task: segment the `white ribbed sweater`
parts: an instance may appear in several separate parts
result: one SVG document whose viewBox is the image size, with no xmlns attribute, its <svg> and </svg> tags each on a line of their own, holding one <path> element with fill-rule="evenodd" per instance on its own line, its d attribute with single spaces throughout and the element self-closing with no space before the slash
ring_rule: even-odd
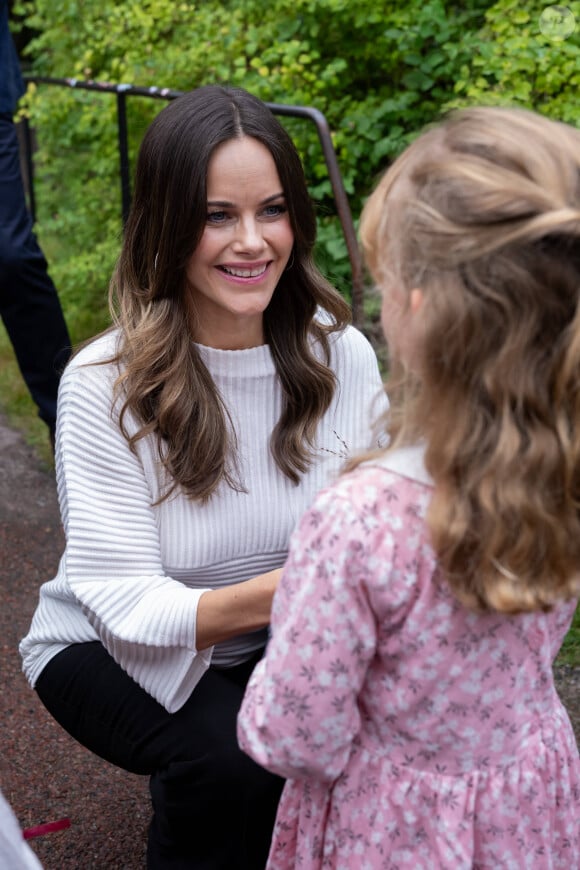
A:
<svg viewBox="0 0 580 870">
<path fill-rule="evenodd" d="M 136 455 L 130 451 L 112 412 L 112 385 L 117 372 L 113 365 L 86 365 L 112 356 L 117 333 L 99 338 L 75 357 L 63 375 L 59 395 L 56 460 L 58 492 L 67 545 L 56 577 L 43 585 L 30 630 L 20 645 L 25 673 L 32 686 L 49 660 L 70 643 L 99 640 L 127 672 L 170 712 L 180 709 L 211 662 L 225 667 L 243 661 L 265 642 L 264 630 L 240 637 L 200 652 L 196 650 L 196 609 L 203 591 L 247 579 L 283 565 L 291 531 L 317 492 L 335 475 L 347 455 L 373 445 L 370 421 L 386 408 L 375 354 L 366 339 L 352 327 L 332 338 L 332 365 L 339 383 L 333 402 L 317 430 L 316 461 L 297 488 L 278 469 L 269 450 L 270 435 L 281 411 L 281 391 L 268 345 L 235 352 L 198 347 L 231 415 L 238 439 L 239 465 L 247 493 L 239 493 L 222 484 L 208 504 L 202 505 L 179 494 L 153 507 L 164 483 L 152 437 L 139 440 Z"/>
</svg>

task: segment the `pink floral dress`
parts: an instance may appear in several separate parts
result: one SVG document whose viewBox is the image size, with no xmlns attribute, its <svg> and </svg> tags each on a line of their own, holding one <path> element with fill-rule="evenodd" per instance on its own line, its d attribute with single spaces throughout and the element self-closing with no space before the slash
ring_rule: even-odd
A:
<svg viewBox="0 0 580 870">
<path fill-rule="evenodd" d="M 580 760 L 570 721 L 555 691 L 551 665 L 573 617 L 575 602 L 565 603 L 549 614 L 537 613 L 514 616 L 470 613 L 455 601 L 439 577 L 424 523 L 431 492 L 419 449 L 395 452 L 375 466 L 362 466 L 319 495 L 293 537 L 288 563 L 274 603 L 271 638 L 265 659 L 254 669 L 240 713 L 237 730 L 242 748 L 261 765 L 288 778 L 281 798 L 268 865 L 269 870 L 333 868 L 340 870 L 501 870 L 580 869 Z"/>
</svg>

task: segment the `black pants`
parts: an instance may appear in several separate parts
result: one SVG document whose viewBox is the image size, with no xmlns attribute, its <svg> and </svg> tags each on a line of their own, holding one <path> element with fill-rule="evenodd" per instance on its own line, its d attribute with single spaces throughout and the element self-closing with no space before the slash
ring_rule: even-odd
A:
<svg viewBox="0 0 580 870">
<path fill-rule="evenodd" d="M 27 210 L 20 166 L 17 134 L 11 116 L 0 113 L 0 315 L 14 349 L 18 364 L 29 391 L 39 410 L 39 414 L 53 433 L 55 428 L 57 393 L 60 374 L 70 355 L 70 340 L 57 293 L 47 270 L 47 263 L 33 233 L 31 219 Z"/>
<path fill-rule="evenodd" d="M 209 668 L 186 703 L 178 712 L 170 714 L 124 672 L 99 642 L 72 645 L 57 655 L 45 668 L 36 685 L 38 695 L 53 717 L 81 744 L 108 761 L 133 773 L 149 775 L 153 814 L 149 833 L 147 867 L 166 870 L 264 870 L 274 821 L 283 781 L 259 767 L 239 749 L 236 736 L 236 721 L 245 686 L 258 657 L 232 669 Z"/>
</svg>

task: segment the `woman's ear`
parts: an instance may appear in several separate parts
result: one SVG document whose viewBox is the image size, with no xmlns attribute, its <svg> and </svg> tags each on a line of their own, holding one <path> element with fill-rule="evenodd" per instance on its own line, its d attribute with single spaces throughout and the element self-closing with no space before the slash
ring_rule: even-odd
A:
<svg viewBox="0 0 580 870">
<path fill-rule="evenodd" d="M 409 302 L 410 310 L 413 315 L 419 312 L 420 308 L 422 307 L 424 295 L 422 290 L 419 288 L 415 288 L 410 291 L 409 298 Z"/>
</svg>

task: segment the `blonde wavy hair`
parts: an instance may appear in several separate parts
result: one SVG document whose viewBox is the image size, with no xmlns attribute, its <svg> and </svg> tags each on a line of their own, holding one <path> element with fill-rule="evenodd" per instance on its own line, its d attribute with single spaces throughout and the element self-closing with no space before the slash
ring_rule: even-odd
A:
<svg viewBox="0 0 580 870">
<path fill-rule="evenodd" d="M 247 135 L 266 145 L 273 157 L 284 192 L 294 238 L 293 253 L 264 316 L 264 330 L 280 380 L 283 397 L 282 413 L 271 437 L 271 450 L 278 467 L 296 485 L 311 463 L 313 441 L 317 425 L 330 404 L 337 384 L 330 363 L 329 334 L 345 327 L 351 318 L 348 304 L 317 270 L 312 255 L 316 234 L 316 220 L 299 155 L 288 133 L 263 102 L 242 89 L 211 85 L 198 88 L 177 98 L 159 113 L 146 132 L 138 156 L 133 200 L 118 264 L 110 286 L 110 312 L 121 334 L 115 361 L 122 371 L 115 388 L 121 400 L 120 426 L 133 450 L 141 438 L 152 434 L 157 438 L 160 460 L 171 482 L 161 501 L 178 489 L 191 499 L 208 500 L 222 481 L 240 491 L 244 484 L 237 478 L 236 442 L 228 411 L 192 339 L 186 267 L 202 236 L 207 216 L 206 178 L 209 161 L 219 144 Z M 130 434 L 126 422 L 128 411 L 141 423 L 136 432 Z M 329 316 L 319 319 L 318 310 L 323 309 Z"/>
<path fill-rule="evenodd" d="M 386 292 L 394 280 L 407 293 L 420 287 L 424 294 L 412 372 L 395 359 L 389 422 L 392 448 L 425 440 L 427 469 L 434 481 L 434 493 L 428 515 L 428 526 L 442 572 L 457 597 L 472 609 L 514 612 L 549 609 L 555 601 L 579 594 L 580 562 L 580 130 L 524 110 L 484 107 L 458 111 L 420 136 L 387 171 L 366 204 L 361 221 L 361 242 L 371 273 Z"/>
</svg>

